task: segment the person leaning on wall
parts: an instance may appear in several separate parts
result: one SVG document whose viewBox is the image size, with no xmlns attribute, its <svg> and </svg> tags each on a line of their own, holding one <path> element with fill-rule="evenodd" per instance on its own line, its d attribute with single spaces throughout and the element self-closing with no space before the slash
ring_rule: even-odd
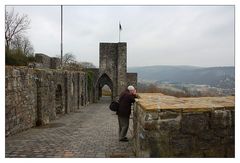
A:
<svg viewBox="0 0 240 163">
<path fill-rule="evenodd" d="M 128 140 L 128 138 L 126 137 L 129 126 L 129 120 L 131 112 L 131 105 L 135 102 L 135 98 L 137 98 L 136 89 L 131 85 L 129 85 L 126 90 L 125 90 L 120 94 L 119 99 L 119 108 L 117 112 L 119 125 L 119 141 L 127 142 Z"/>
</svg>

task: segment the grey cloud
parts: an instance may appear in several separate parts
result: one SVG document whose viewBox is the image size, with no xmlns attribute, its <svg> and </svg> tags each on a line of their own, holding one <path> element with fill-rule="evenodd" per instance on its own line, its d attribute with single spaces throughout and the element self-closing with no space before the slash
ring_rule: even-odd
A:
<svg viewBox="0 0 240 163">
<path fill-rule="evenodd" d="M 118 42 L 118 22 L 120 19 L 123 29 L 120 40 L 128 43 L 128 66 L 141 66 L 162 64 L 179 65 L 214 66 L 223 66 L 234 65 L 234 6 L 64 6 L 64 52 L 72 52 L 79 60 L 92 62 L 98 66 L 99 48 L 99 42 Z M 16 11 L 28 14 L 32 21 L 32 28 L 28 32 L 30 39 L 33 43 L 36 51 L 52 55 L 60 54 L 60 6 L 44 7 L 15 7 Z"/>
</svg>

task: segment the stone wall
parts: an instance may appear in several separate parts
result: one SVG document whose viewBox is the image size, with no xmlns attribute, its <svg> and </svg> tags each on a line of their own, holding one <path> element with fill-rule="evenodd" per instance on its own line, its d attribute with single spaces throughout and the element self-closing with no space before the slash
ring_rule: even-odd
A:
<svg viewBox="0 0 240 163">
<path fill-rule="evenodd" d="M 50 57 L 44 54 L 40 53 L 36 53 L 35 55 L 36 67 L 40 68 L 44 68 L 57 69 L 60 65 L 60 59 L 55 57 Z"/>
<path fill-rule="evenodd" d="M 5 87 L 5 125 L 6 135 L 13 134 L 34 126 L 35 126 L 37 118 L 37 86 L 35 80 L 35 71 L 32 69 L 27 69 L 20 67 L 11 67 L 7 66 L 6 68 Z"/>
<path fill-rule="evenodd" d="M 117 77 L 117 95 L 121 95 L 119 94 L 126 89 L 127 85 L 127 43 L 123 42 L 119 43 L 117 43 L 117 67 L 116 71 Z"/>
<path fill-rule="evenodd" d="M 234 137 L 235 123 L 234 97 L 217 97 L 195 98 L 178 98 L 156 94 L 146 95 L 140 93 L 141 99 L 134 105 L 134 147 L 137 157 L 235 157 L 235 135 Z"/>
<path fill-rule="evenodd" d="M 59 58 L 55 57 L 51 57 L 50 64 L 50 68 L 52 69 L 56 69 L 60 66 L 61 62 Z"/>
<path fill-rule="evenodd" d="M 5 79 L 6 83 L 5 87 L 6 117 L 6 136 L 17 133 L 34 126 L 48 124 L 52 120 L 56 119 L 60 115 L 75 111 L 84 107 L 89 101 L 88 95 L 87 88 L 87 80 L 85 72 L 73 71 L 68 71 L 45 69 L 33 69 L 26 67 L 16 67 L 6 66 L 6 75 Z"/>
<path fill-rule="evenodd" d="M 96 91 L 97 87 L 97 84 L 99 76 L 99 69 L 97 68 L 87 68 L 85 71 L 91 74 L 92 78 L 91 88 L 93 89 L 92 92 L 89 92 L 94 94 L 90 95 L 89 94 L 90 98 L 92 95 L 92 99 L 90 99 L 90 102 L 97 102 L 99 100 L 98 96 L 97 92 L 98 94 L 98 91 Z"/>
</svg>

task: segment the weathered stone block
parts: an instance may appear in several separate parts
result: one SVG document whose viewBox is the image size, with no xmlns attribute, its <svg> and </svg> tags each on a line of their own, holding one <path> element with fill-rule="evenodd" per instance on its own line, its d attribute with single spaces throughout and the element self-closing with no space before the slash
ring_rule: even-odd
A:
<svg viewBox="0 0 240 163">
<path fill-rule="evenodd" d="M 157 130 L 158 127 L 157 126 L 158 124 L 156 123 L 158 122 L 153 120 L 151 121 L 147 121 L 143 124 L 143 128 L 146 130 Z"/>
<path fill-rule="evenodd" d="M 150 154 L 148 155 L 152 158 L 157 158 L 161 156 L 159 150 L 160 152 L 160 147 L 161 149 L 160 145 L 159 145 L 157 140 L 156 139 L 158 138 L 150 138 L 152 139 L 148 139 L 148 145 L 151 147 L 149 151 Z"/>
<path fill-rule="evenodd" d="M 209 126 L 208 125 L 209 121 L 209 117 L 205 114 L 199 113 L 186 113 L 182 115 L 181 126 L 181 132 L 183 133 L 190 134 L 194 134 L 196 135 L 207 130 L 208 130 Z"/>
<path fill-rule="evenodd" d="M 225 155 L 225 150 L 223 146 L 218 146 L 216 147 L 212 147 L 211 149 L 207 150 L 204 151 L 204 157 L 208 157 L 223 158 Z"/>
<path fill-rule="evenodd" d="M 215 137 L 214 132 L 213 130 L 205 130 L 207 131 L 200 132 L 197 136 L 198 138 L 204 140 L 209 141 L 213 139 Z"/>
<path fill-rule="evenodd" d="M 230 135 L 230 131 L 232 131 L 228 128 L 222 128 L 224 129 L 220 128 L 215 128 L 214 131 L 215 136 L 223 138 L 229 135 Z"/>
<path fill-rule="evenodd" d="M 197 140 L 196 144 L 196 148 L 200 150 L 206 150 L 211 149 L 211 148 L 219 145 L 220 143 L 221 145 L 221 139 L 217 137 L 213 136 L 215 135 L 210 135 L 213 137 L 209 138 L 211 137 L 207 138 L 202 138 Z"/>
<path fill-rule="evenodd" d="M 226 150 L 225 157 L 232 158 L 236 157 L 235 156 L 235 145 L 230 145 L 226 147 Z"/>
<path fill-rule="evenodd" d="M 180 119 L 169 119 L 167 120 L 158 120 L 158 128 L 159 132 L 163 132 L 174 133 L 179 133 L 180 127 L 181 127 L 180 124 Z"/>
<path fill-rule="evenodd" d="M 171 157 L 169 142 L 169 134 L 170 136 L 169 132 L 163 131 L 156 132 L 154 131 L 150 131 L 149 134 L 149 138 L 150 140 L 154 139 L 155 143 L 154 144 L 152 143 L 151 147 L 155 145 L 154 150 L 152 149 L 151 151 L 154 151 L 154 153 L 152 152 L 153 153 L 152 156 L 159 157 Z"/>
<path fill-rule="evenodd" d="M 10 74 L 11 72 L 13 77 L 17 77 L 20 76 L 20 72 L 19 69 L 12 69 L 12 73 L 11 71 Z"/>
<path fill-rule="evenodd" d="M 235 137 L 233 136 L 227 136 L 229 137 L 225 137 L 221 139 L 221 144 L 225 145 L 224 144 L 227 146 L 226 147 L 236 144 L 235 143 Z"/>
<path fill-rule="evenodd" d="M 151 113 L 146 113 L 145 116 L 145 121 L 159 120 L 158 119 L 158 113 L 156 112 L 149 112 Z"/>
<path fill-rule="evenodd" d="M 170 139 L 170 147 L 171 153 L 173 157 L 184 157 L 189 156 L 189 155 L 193 149 L 193 137 L 186 135 L 178 134 L 180 135 L 172 135 Z"/>
<path fill-rule="evenodd" d="M 216 129 L 216 128 L 220 128 L 223 129 L 221 128 L 231 127 L 232 123 L 231 111 L 229 110 L 214 110 L 211 115 L 211 128 Z"/>
<path fill-rule="evenodd" d="M 164 111 L 159 113 L 160 119 L 172 119 L 176 118 L 181 114 L 176 112 L 170 111 Z"/>
</svg>

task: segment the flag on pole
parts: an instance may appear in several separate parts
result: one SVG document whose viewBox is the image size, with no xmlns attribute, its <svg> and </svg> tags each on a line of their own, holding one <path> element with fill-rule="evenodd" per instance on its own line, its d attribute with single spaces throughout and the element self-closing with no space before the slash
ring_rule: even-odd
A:
<svg viewBox="0 0 240 163">
<path fill-rule="evenodd" d="M 121 23 L 119 21 L 119 29 L 121 32 L 122 28 Z"/>
<path fill-rule="evenodd" d="M 120 21 L 119 22 L 119 43 L 120 41 L 120 35 L 122 28 Z"/>
</svg>

